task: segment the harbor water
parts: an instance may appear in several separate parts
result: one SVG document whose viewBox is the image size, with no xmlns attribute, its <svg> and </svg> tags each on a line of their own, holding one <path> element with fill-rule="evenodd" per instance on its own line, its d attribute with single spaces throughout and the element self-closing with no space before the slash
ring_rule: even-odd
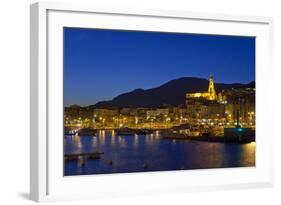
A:
<svg viewBox="0 0 281 205">
<path fill-rule="evenodd" d="M 243 167 L 255 166 L 255 142 L 244 144 L 221 143 L 181 140 L 163 140 L 159 134 L 137 135 L 117 135 L 112 131 L 99 131 L 96 136 L 64 135 L 64 150 L 65 154 L 85 153 L 101 152 L 101 159 L 81 159 L 65 161 L 64 166 L 64 176 L 77 175 L 100 174 L 158 171 L 179 170 L 218 168 Z"/>
</svg>

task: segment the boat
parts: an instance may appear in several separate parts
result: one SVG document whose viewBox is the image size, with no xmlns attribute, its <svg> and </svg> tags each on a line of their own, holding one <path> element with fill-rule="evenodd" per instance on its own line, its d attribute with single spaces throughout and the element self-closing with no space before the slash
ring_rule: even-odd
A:
<svg viewBox="0 0 281 205">
<path fill-rule="evenodd" d="M 92 136 L 90 135 L 95 136 L 97 135 L 97 130 L 92 128 L 82 128 L 76 132 L 79 134 L 77 135 L 82 136 Z"/>
<path fill-rule="evenodd" d="M 190 139 L 190 136 L 187 135 L 182 133 L 177 132 L 170 130 L 164 130 L 160 132 L 161 137 L 164 139 L 176 139 L 181 140 Z"/>
<path fill-rule="evenodd" d="M 135 129 L 124 127 L 126 128 L 123 128 L 115 129 L 116 134 L 119 135 L 136 135 L 134 134 L 141 135 L 150 134 L 154 132 L 156 130 L 146 129 Z"/>
</svg>

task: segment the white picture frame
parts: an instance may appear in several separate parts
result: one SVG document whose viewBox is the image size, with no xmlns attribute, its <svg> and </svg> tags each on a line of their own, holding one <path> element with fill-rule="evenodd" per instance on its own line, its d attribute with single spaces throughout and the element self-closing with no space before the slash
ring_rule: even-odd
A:
<svg viewBox="0 0 281 205">
<path fill-rule="evenodd" d="M 238 188 L 268 187 L 273 185 L 273 139 L 274 135 L 269 120 L 272 113 L 267 108 L 272 105 L 267 95 L 271 85 L 273 31 L 273 19 L 269 17 L 248 16 L 178 11 L 165 11 L 118 8 L 99 8 L 94 5 L 63 3 L 53 3 L 40 2 L 31 5 L 30 20 L 30 75 L 31 79 L 30 88 L 30 114 L 31 118 L 30 137 L 30 198 L 38 202 L 43 201 L 64 200 L 149 194 L 231 189 Z M 63 106 L 62 101 L 63 88 L 62 83 L 62 38 L 61 34 L 63 26 L 84 27 L 90 28 L 92 27 L 155 31 L 202 33 L 211 34 L 256 36 L 256 87 L 257 131 L 256 168 L 242 168 L 175 171 L 146 173 L 118 174 L 68 177 L 64 177 L 62 171 L 63 167 L 62 137 Z"/>
</svg>

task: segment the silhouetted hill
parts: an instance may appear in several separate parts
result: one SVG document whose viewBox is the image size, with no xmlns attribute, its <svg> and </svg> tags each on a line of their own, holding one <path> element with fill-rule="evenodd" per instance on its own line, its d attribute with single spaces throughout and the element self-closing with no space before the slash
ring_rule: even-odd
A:
<svg viewBox="0 0 281 205">
<path fill-rule="evenodd" d="M 176 79 L 168 82 L 158 87 L 145 90 L 143 89 L 137 89 L 127 93 L 122 94 L 114 98 L 110 101 L 101 101 L 94 105 L 94 107 L 99 108 L 103 108 L 139 107 L 160 107 L 166 105 L 174 105 L 172 106 L 183 104 L 185 103 L 185 93 L 202 92 L 207 92 L 209 81 L 201 78 L 187 77 L 182 78 Z M 215 88 L 217 92 L 233 88 L 249 87 L 253 87 L 256 82 L 252 82 L 248 84 L 243 84 L 235 83 L 233 84 L 215 83 Z"/>
</svg>

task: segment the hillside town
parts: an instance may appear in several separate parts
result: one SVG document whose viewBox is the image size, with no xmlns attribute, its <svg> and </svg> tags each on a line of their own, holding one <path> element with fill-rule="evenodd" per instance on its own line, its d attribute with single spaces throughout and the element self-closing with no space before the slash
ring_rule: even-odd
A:
<svg viewBox="0 0 281 205">
<path fill-rule="evenodd" d="M 81 107 L 76 105 L 65 107 L 64 120 L 65 130 L 83 129 L 88 128 L 94 130 L 122 130 L 126 129 L 137 130 L 146 130 L 155 131 L 172 129 L 190 136 L 201 136 L 207 133 L 213 136 L 224 136 L 226 128 L 247 128 L 253 130 L 255 129 L 255 87 L 232 88 L 227 90 L 222 90 L 217 93 L 215 89 L 215 83 L 212 75 L 210 75 L 208 88 L 206 88 L 206 92 L 186 93 L 186 100 L 185 104 L 174 106 L 165 105 L 154 108 L 138 107 L 107 108 Z"/>
</svg>

